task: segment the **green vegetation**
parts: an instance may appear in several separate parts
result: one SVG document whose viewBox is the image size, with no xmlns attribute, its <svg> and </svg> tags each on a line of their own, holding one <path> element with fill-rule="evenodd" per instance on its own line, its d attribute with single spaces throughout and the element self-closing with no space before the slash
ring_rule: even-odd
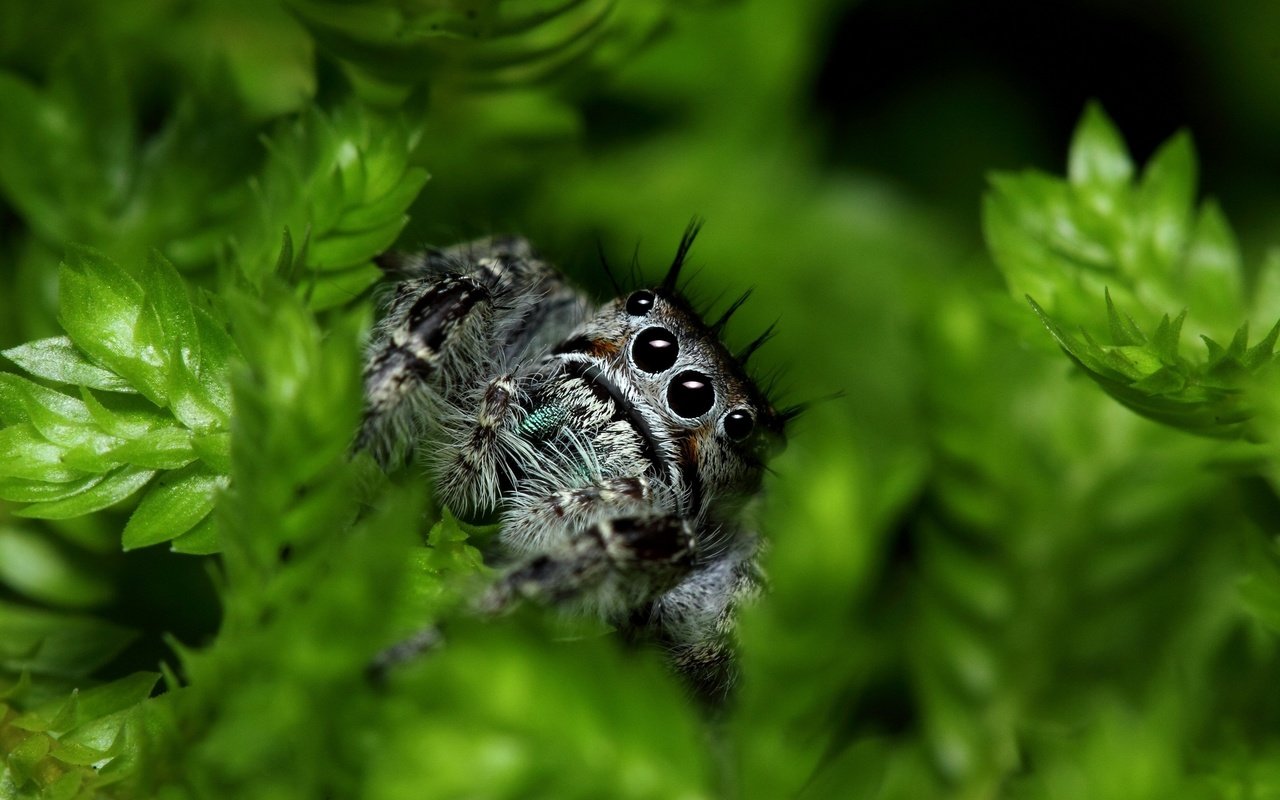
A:
<svg viewBox="0 0 1280 800">
<path fill-rule="evenodd" d="M 765 3 L 250 0 L 54 0 L 0 5 L 0 591 L 0 799 L 428 797 L 861 798 L 1263 798 L 1280 796 L 1280 451 L 1280 378 L 1273 367 L 1280 328 L 1280 256 L 1252 257 L 1268 231 L 1242 230 L 1243 250 L 1219 206 L 1199 200 L 1192 136 L 1177 132 L 1139 169 L 1100 105 L 1086 107 L 1061 176 L 1032 171 L 991 173 L 979 225 L 897 183 L 834 167 L 821 146 L 810 91 L 826 30 L 845 3 Z M 375 255 L 504 230 L 527 234 L 588 288 L 608 292 L 596 247 L 657 276 L 693 213 L 709 220 L 692 256 L 698 300 L 757 287 L 727 335 L 743 343 L 781 315 L 780 334 L 756 358 L 792 401 L 844 392 L 799 418 L 759 508 L 772 590 L 741 619 L 743 682 L 730 712 L 714 719 L 692 704 L 655 654 L 626 648 L 604 631 L 533 608 L 484 624 L 455 611 L 490 574 L 479 553 L 494 530 L 460 523 L 434 502 L 415 469 L 388 476 L 347 452 L 360 412 L 359 347 L 374 312 Z M 372 656 L 432 620 L 448 619 L 448 645 L 375 683 L 365 677 Z M 921 141 L 941 149 L 946 131 L 920 130 Z"/>
</svg>

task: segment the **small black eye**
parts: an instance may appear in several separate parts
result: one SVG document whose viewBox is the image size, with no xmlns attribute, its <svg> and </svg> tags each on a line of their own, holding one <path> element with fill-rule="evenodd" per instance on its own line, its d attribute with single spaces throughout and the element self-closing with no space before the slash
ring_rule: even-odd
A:
<svg viewBox="0 0 1280 800">
<path fill-rule="evenodd" d="M 709 378 L 700 372 L 687 370 L 677 374 L 668 387 L 667 398 L 670 408 L 681 417 L 692 418 L 698 417 L 710 409 L 714 403 L 715 393 Z"/>
<path fill-rule="evenodd" d="M 677 340 L 671 332 L 659 327 L 650 327 L 641 332 L 635 339 L 632 346 L 632 356 L 637 366 L 646 372 L 653 373 L 661 372 L 671 367 L 677 359 L 679 351 Z"/>
<path fill-rule="evenodd" d="M 655 295 L 651 292 L 646 290 L 643 290 L 632 293 L 628 298 L 626 302 L 626 309 L 627 313 L 633 316 L 641 317 L 647 315 L 654 305 Z"/>
<path fill-rule="evenodd" d="M 741 441 L 745 439 L 752 433 L 755 423 L 753 415 L 745 409 L 735 409 L 724 417 L 724 429 L 727 435 L 734 441 Z"/>
</svg>

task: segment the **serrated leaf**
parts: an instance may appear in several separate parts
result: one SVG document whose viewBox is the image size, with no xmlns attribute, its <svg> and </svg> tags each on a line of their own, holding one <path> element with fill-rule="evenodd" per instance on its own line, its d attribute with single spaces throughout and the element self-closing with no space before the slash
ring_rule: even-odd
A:
<svg viewBox="0 0 1280 800">
<path fill-rule="evenodd" d="M 1131 317 L 1118 311 L 1113 301 L 1109 290 L 1104 290 L 1104 294 L 1112 340 L 1116 345 L 1125 346 L 1142 345 L 1146 344 L 1146 337 Z"/>
<path fill-rule="evenodd" d="M 48 754 L 52 741 L 49 737 L 41 736 L 29 736 L 19 742 L 7 755 L 8 765 L 23 782 L 34 779 L 39 767 L 40 763 Z"/>
<path fill-rule="evenodd" d="M 223 419 L 229 419 L 231 408 L 229 383 L 230 365 L 238 353 L 234 343 L 224 326 L 216 321 L 207 311 L 197 308 L 195 314 L 200 345 L 199 361 L 196 375 L 202 390 L 202 395 L 220 414 Z"/>
<path fill-rule="evenodd" d="M 148 405 L 145 409 L 137 406 L 145 404 L 140 401 L 131 408 L 107 407 L 87 389 L 82 387 L 80 396 L 96 425 L 113 436 L 123 439 L 132 439 L 137 438 L 156 428 L 169 424 L 171 420 L 169 416 Z"/>
<path fill-rule="evenodd" d="M 59 407 L 52 402 L 42 402 L 34 396 L 29 396 L 27 406 L 30 423 L 45 439 L 65 450 L 82 449 L 100 452 L 120 444 L 120 439 L 103 432 L 96 427 L 87 409 L 79 399 L 74 399 L 74 407 Z M 66 461 L 70 467 L 85 468 L 68 457 Z"/>
<path fill-rule="evenodd" d="M 4 356 L 32 375 L 56 382 L 82 386 L 107 391 L 132 393 L 136 390 L 114 373 L 92 362 L 63 335 L 34 341 L 3 351 Z"/>
<path fill-rule="evenodd" d="M 126 551 L 171 540 L 188 531 L 208 515 L 214 505 L 217 495 L 226 486 L 227 478 L 201 467 L 192 467 L 164 477 L 146 493 L 130 518 L 123 532 L 122 543 Z"/>
<path fill-rule="evenodd" d="M 392 245 L 408 219 L 404 214 L 427 178 L 423 170 L 409 166 L 408 155 L 417 141 L 403 121 L 374 113 L 352 101 L 325 113 L 314 109 L 302 120 L 280 127 L 266 141 L 268 162 L 254 190 L 259 201 L 261 225 L 236 238 L 241 267 L 252 282 L 260 280 L 272 262 L 279 273 L 282 255 L 290 266 L 285 277 L 302 283 L 314 297 L 323 293 L 324 305 L 335 305 L 335 287 L 310 284 L 312 271 L 346 271 L 358 267 L 361 282 L 370 259 Z M 281 231 L 291 231 L 290 248 L 280 251 Z M 345 275 L 336 291 L 345 292 L 356 281 Z"/>
<path fill-rule="evenodd" d="M 41 411 L 62 418 L 65 422 L 82 425 L 92 421 L 89 411 L 80 399 L 48 388 L 11 373 L 0 373 L 0 420 L 8 424 L 15 424 L 26 421 L 32 421 L 32 411 Z"/>
<path fill-rule="evenodd" d="M 1275 345 L 1280 334 L 1280 319 L 1271 328 L 1266 336 L 1247 352 L 1243 361 L 1245 368 L 1251 371 L 1255 371 L 1273 360 Z"/>
<path fill-rule="evenodd" d="M 1185 308 L 1172 322 L 1167 314 L 1164 315 L 1159 326 L 1151 338 L 1151 345 L 1158 357 L 1165 363 L 1174 363 L 1177 359 L 1182 326 L 1187 315 L 1187 311 Z"/>
<path fill-rule="evenodd" d="M 85 491 L 64 499 L 32 504 L 14 512 L 16 516 L 46 519 L 63 519 L 79 516 L 106 508 L 127 498 L 147 484 L 155 474 L 155 471 L 132 466 L 123 466 L 108 475 L 104 480 Z"/>
</svg>

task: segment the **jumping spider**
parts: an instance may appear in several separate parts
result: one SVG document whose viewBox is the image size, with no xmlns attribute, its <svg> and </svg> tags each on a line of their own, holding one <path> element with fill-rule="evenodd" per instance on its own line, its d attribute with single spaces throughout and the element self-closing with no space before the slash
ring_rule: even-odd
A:
<svg viewBox="0 0 1280 800">
<path fill-rule="evenodd" d="M 743 367 L 769 331 L 733 356 L 720 340 L 725 324 L 746 296 L 708 325 L 678 290 L 677 280 L 699 225 L 689 226 L 663 283 L 595 306 L 519 237 L 493 237 L 438 250 L 387 256 L 383 266 L 400 278 L 368 350 L 365 372 L 366 415 L 356 446 L 370 451 L 384 466 L 402 462 L 409 450 L 423 447 L 441 500 L 460 515 L 501 512 L 501 544 L 511 564 L 480 603 L 497 612 L 524 598 L 596 614 L 630 634 L 659 641 L 698 693 L 712 700 L 723 696 L 732 680 L 731 641 L 735 605 L 759 591 L 758 536 L 742 523 L 743 504 L 759 490 L 767 456 L 782 445 L 784 425 L 798 409 L 775 410 Z"/>
</svg>

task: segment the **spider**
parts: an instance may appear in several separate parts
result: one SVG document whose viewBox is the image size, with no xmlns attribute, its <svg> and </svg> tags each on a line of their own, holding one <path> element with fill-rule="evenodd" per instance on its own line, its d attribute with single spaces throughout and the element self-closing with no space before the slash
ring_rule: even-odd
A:
<svg viewBox="0 0 1280 800">
<path fill-rule="evenodd" d="M 663 282 L 595 306 L 520 237 L 490 237 L 444 249 L 382 257 L 383 268 L 400 278 L 370 342 L 364 375 L 366 411 L 357 443 L 386 467 L 402 463 L 415 448 L 425 453 L 440 500 L 462 517 L 500 513 L 499 541 L 507 566 L 478 604 L 493 614 L 525 599 L 600 616 L 630 636 L 660 643 L 699 696 L 721 700 L 734 682 L 731 641 L 736 606 L 760 592 L 759 537 L 743 520 L 744 505 L 760 488 L 767 458 L 784 444 L 784 427 L 800 408 L 776 410 L 744 369 L 748 358 L 771 336 L 772 328 L 735 355 L 726 348 L 720 334 L 749 291 L 708 325 L 678 289 L 677 281 L 700 225 L 696 220 L 687 228 Z"/>
</svg>

